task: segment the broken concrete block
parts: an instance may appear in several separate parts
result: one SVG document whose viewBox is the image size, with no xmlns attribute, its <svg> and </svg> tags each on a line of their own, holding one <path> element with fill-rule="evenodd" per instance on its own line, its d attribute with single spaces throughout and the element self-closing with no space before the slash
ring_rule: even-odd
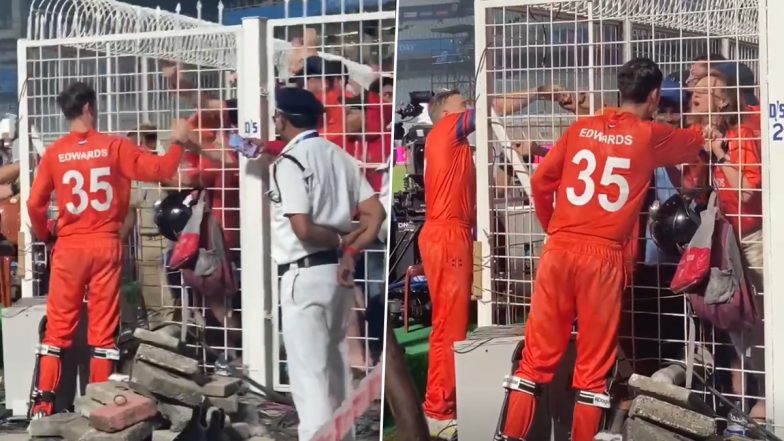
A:
<svg viewBox="0 0 784 441">
<path fill-rule="evenodd" d="M 89 418 L 92 411 L 104 406 L 105 405 L 87 396 L 80 396 L 75 399 L 74 403 L 75 409 L 75 413 L 79 414 L 85 418 Z"/>
<path fill-rule="evenodd" d="M 192 380 L 178 376 L 169 372 L 143 362 L 139 362 L 134 365 L 133 374 L 133 381 L 147 388 L 155 394 L 186 405 L 196 407 L 202 402 L 203 397 L 201 393 L 201 388 Z"/>
<path fill-rule="evenodd" d="M 629 413 L 630 416 L 644 419 L 648 421 L 683 434 L 699 438 L 707 438 L 716 433 L 716 423 L 714 419 L 696 412 L 686 409 L 652 397 L 642 395 L 635 398 L 632 403 Z"/>
<path fill-rule="evenodd" d="M 628 381 L 629 386 L 636 390 L 640 394 L 650 396 L 669 403 L 695 411 L 707 416 L 714 417 L 716 413 L 706 403 L 690 390 L 676 385 L 658 382 L 649 377 L 633 374 Z"/>
<path fill-rule="evenodd" d="M 212 397 L 227 397 L 238 392 L 242 383 L 241 379 L 222 376 L 211 376 L 209 382 L 203 386 L 202 390 L 204 395 Z"/>
<path fill-rule="evenodd" d="M 109 382 L 93 383 L 88 384 L 86 388 L 86 396 L 95 401 L 97 401 L 102 404 L 115 404 L 114 400 L 116 396 L 136 395 L 136 392 L 132 390 L 128 384 L 110 381 Z"/>
<path fill-rule="evenodd" d="M 175 432 L 179 432 L 183 431 L 193 416 L 194 409 L 188 407 L 175 404 L 161 402 L 158 405 L 158 409 L 163 416 L 170 422 L 170 426 L 169 431 Z"/>
<path fill-rule="evenodd" d="M 251 438 L 247 441 L 275 441 L 274 439 L 266 436 L 261 436 L 257 437 L 255 436 Z"/>
<path fill-rule="evenodd" d="M 625 426 L 624 437 L 625 441 L 690 441 L 690 439 L 638 418 L 631 418 L 626 421 Z"/>
<path fill-rule="evenodd" d="M 152 437 L 152 441 L 174 441 L 181 433 L 169 430 L 154 430 Z"/>
<path fill-rule="evenodd" d="M 47 417 L 31 421 L 26 432 L 32 437 L 56 437 L 61 435 L 61 426 L 77 419 L 81 419 L 81 415 L 70 413 L 60 413 Z"/>
<path fill-rule="evenodd" d="M 258 424 L 251 424 L 250 427 L 250 433 L 251 437 L 261 437 L 269 435 L 269 431 L 266 426 L 265 426 Z"/>
<path fill-rule="evenodd" d="M 252 425 L 258 425 L 262 424 L 259 409 L 265 401 L 251 395 L 240 396 L 239 403 L 239 409 L 237 413 L 237 420 L 240 421 L 246 422 Z"/>
<path fill-rule="evenodd" d="M 230 427 L 241 439 L 247 439 L 251 437 L 250 426 L 249 424 L 242 422 L 233 423 Z"/>
<path fill-rule="evenodd" d="M 593 441 L 623 441 L 623 437 L 621 434 L 606 432 L 600 432 L 594 437 Z"/>
<path fill-rule="evenodd" d="M 108 433 L 93 429 L 83 436 L 79 441 L 146 441 L 153 433 L 154 425 L 148 421 L 144 421 L 136 424 L 121 431 L 113 433 Z"/>
<path fill-rule="evenodd" d="M 94 428 L 106 432 L 112 433 L 121 431 L 138 423 L 154 417 L 158 412 L 156 405 L 153 401 L 148 398 L 135 394 L 127 394 L 123 400 L 117 400 L 115 404 L 106 405 L 91 412 L 89 419 L 90 425 Z"/>
<path fill-rule="evenodd" d="M 162 348 L 177 352 L 181 350 L 180 340 L 173 336 L 165 332 L 154 332 L 139 328 L 134 329 L 134 337 L 145 343 Z"/>
<path fill-rule="evenodd" d="M 239 409 L 239 398 L 236 394 L 228 397 L 208 397 L 210 403 L 214 406 L 224 410 L 228 414 L 236 414 Z"/>
<path fill-rule="evenodd" d="M 84 435 L 93 430 L 90 426 L 88 419 L 78 416 L 79 417 L 61 425 L 60 436 L 67 441 L 81 441 Z"/>
<path fill-rule="evenodd" d="M 153 365 L 173 371 L 186 375 L 193 375 L 199 372 L 199 368 L 198 361 L 168 350 L 156 347 L 149 344 L 142 343 L 139 347 L 136 354 L 136 359 L 146 362 Z"/>
</svg>

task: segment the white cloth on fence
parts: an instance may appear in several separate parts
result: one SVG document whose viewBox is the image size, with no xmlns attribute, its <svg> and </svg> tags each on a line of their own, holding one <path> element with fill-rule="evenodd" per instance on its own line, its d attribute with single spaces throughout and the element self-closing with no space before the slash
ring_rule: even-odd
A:
<svg viewBox="0 0 784 441">
<path fill-rule="evenodd" d="M 341 56 L 322 52 L 318 52 L 318 56 L 331 61 L 342 61 L 348 72 L 349 79 L 361 85 L 366 91 L 370 86 L 378 77 L 378 73 L 373 70 L 370 66 L 361 64 L 347 59 Z M 281 80 L 286 81 L 292 73 L 289 72 L 288 57 L 291 51 L 294 47 L 291 43 L 284 40 L 274 39 L 274 62 Z"/>
<path fill-rule="evenodd" d="M 298 436 L 301 441 L 311 440 L 324 425 L 331 421 L 335 412 L 349 395 L 352 388 L 347 353 L 346 331 L 352 298 L 352 290 L 337 285 L 337 263 L 304 268 L 294 266 L 282 275 L 280 289 L 283 339 L 286 349 L 288 371 L 293 399 L 299 416 Z M 354 440 L 353 430 L 342 441 Z"/>
</svg>

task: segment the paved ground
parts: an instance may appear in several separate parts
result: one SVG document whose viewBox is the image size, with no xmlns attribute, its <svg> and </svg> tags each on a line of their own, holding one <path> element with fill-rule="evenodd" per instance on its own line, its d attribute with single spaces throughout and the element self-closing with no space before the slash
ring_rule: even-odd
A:
<svg viewBox="0 0 784 441">
<path fill-rule="evenodd" d="M 27 441 L 29 440 L 29 436 L 25 433 L 20 433 L 6 434 L 0 433 L 0 441 Z"/>
</svg>

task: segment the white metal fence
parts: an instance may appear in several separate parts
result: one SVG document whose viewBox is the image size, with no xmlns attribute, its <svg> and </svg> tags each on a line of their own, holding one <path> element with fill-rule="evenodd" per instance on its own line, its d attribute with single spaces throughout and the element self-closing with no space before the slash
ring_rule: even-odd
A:
<svg viewBox="0 0 784 441">
<path fill-rule="evenodd" d="M 349 81 L 341 82 L 340 105 L 354 110 L 362 124 L 351 133 L 344 133 L 346 145 L 371 174 L 387 158 L 390 147 L 384 140 L 370 153 L 367 139 L 384 138 L 389 128 L 368 125 L 366 91 L 380 74 L 391 77 L 394 29 L 394 10 L 279 20 L 245 19 L 241 26 L 225 26 L 172 13 L 127 5 L 111 0 L 76 0 L 62 2 L 42 0 L 35 1 L 29 18 L 29 38 L 19 42 L 21 185 L 22 203 L 27 199 L 39 154 L 27 139 L 32 126 L 46 145 L 69 130 L 55 103 L 56 94 L 72 81 L 85 81 L 94 85 L 99 96 L 99 130 L 125 136 L 144 123 L 153 124 L 160 148 L 168 145 L 168 129 L 173 118 L 192 118 L 207 149 L 220 153 L 229 148 L 224 144 L 231 132 L 275 138 L 270 117 L 275 87 L 289 78 L 301 53 L 305 27 L 318 31 L 313 54 L 345 64 Z M 153 232 L 152 205 L 169 191 L 192 187 L 184 173 L 165 185 L 139 185 L 136 229 L 129 244 L 129 281 L 137 281 L 142 289 L 159 294 L 158 309 L 167 321 L 185 324 L 184 328 L 203 334 L 210 347 L 241 358 L 252 378 L 283 391 L 288 387 L 278 314 L 276 265 L 269 256 L 268 206 L 265 202 L 265 171 L 259 161 L 240 159 L 238 164 L 227 160 L 201 165 L 199 177 L 211 176 L 205 187 L 224 202 L 219 215 L 227 235 L 235 237 L 230 246 L 240 274 L 241 293 L 216 307 L 230 311 L 228 320 L 222 321 L 209 311 L 216 308 L 184 288 L 179 273 L 164 275 L 165 255 L 171 244 Z M 32 244 L 27 213 L 23 210 L 23 231 L 26 238 L 23 296 L 45 294 L 42 266 L 45 256 L 39 244 Z M 363 317 L 358 316 L 351 343 L 360 355 L 353 361 L 358 373 L 367 372 L 372 364 L 371 349 L 382 342 L 373 340 Z M 365 268 L 358 280 L 357 313 L 363 312 L 372 295 L 383 295 L 384 271 Z M 367 250 L 363 265 L 384 265 L 384 250 Z M 221 106 L 210 126 L 205 121 L 205 108 L 215 101 Z M 357 98 L 349 103 L 345 101 L 346 88 L 353 88 Z M 236 129 L 227 122 L 229 112 L 238 112 Z M 228 99 L 238 97 L 236 104 Z"/>
<path fill-rule="evenodd" d="M 495 115 L 491 105 L 493 98 L 555 84 L 577 100 L 584 93 L 587 112 L 618 105 L 616 75 L 619 67 L 632 57 L 647 56 L 659 63 L 664 73 L 685 81 L 697 55 L 720 54 L 730 62 L 746 64 L 754 74 L 753 84 L 745 84 L 761 101 L 764 115 L 770 90 L 784 90 L 784 84 L 779 86 L 783 65 L 776 61 L 772 46 L 781 36 L 772 24 L 784 14 L 784 5 L 765 0 L 625 1 L 582 0 L 476 0 L 476 61 L 479 74 L 477 81 L 477 146 L 478 234 L 484 255 L 481 279 L 483 294 L 478 306 L 479 326 L 525 323 L 543 236 L 528 198 L 529 177 L 536 164 L 509 148 L 515 143 L 530 141 L 551 145 L 576 118 L 575 112 L 542 95 L 511 115 Z M 754 340 L 750 355 L 739 360 L 726 334 L 703 323 L 697 341 L 717 358 L 712 383 L 748 411 L 760 402 L 767 406 L 767 418 L 771 423 L 784 421 L 784 394 L 773 373 L 784 363 L 775 351 L 764 350 L 784 329 L 769 318 L 781 310 L 775 294 L 783 281 L 771 271 L 784 256 L 776 246 L 778 237 L 776 204 L 781 195 L 773 191 L 776 162 L 783 153 L 777 152 L 763 114 L 762 133 L 745 139 L 763 162 L 742 164 L 761 170 L 762 184 L 749 190 L 762 195 L 763 213 L 741 212 L 740 217 L 764 217 L 759 239 L 745 236 L 741 239 L 746 246 L 763 241 L 765 275 L 763 296 L 760 282 L 760 303 L 764 303 L 764 339 Z M 625 354 L 634 359 L 636 371 L 649 374 L 665 362 L 682 360 L 687 343 L 688 312 L 685 298 L 667 290 L 674 264 L 643 262 L 646 224 L 639 231 L 640 246 L 634 278 L 624 297 L 621 339 Z M 688 103 L 680 116 L 682 125 L 688 126 L 701 116 L 689 111 Z M 760 111 L 734 109 L 735 117 L 743 123 Z M 737 87 L 728 93 L 743 94 Z M 711 399 L 705 389 L 694 387 Z"/>
</svg>

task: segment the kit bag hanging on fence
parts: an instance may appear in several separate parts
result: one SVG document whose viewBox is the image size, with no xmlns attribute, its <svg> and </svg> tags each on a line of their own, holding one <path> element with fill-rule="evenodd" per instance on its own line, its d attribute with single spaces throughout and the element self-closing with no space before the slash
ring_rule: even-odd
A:
<svg viewBox="0 0 784 441">
<path fill-rule="evenodd" d="M 754 300 L 755 290 L 746 277 L 739 244 L 732 225 L 719 211 L 716 190 L 710 196 L 707 209 L 701 213 L 701 223 L 695 235 L 681 259 L 670 287 L 675 292 L 683 292 L 688 294 L 695 315 L 712 323 L 715 327 L 727 331 L 735 331 L 754 326 L 758 320 L 758 313 Z"/>
</svg>

